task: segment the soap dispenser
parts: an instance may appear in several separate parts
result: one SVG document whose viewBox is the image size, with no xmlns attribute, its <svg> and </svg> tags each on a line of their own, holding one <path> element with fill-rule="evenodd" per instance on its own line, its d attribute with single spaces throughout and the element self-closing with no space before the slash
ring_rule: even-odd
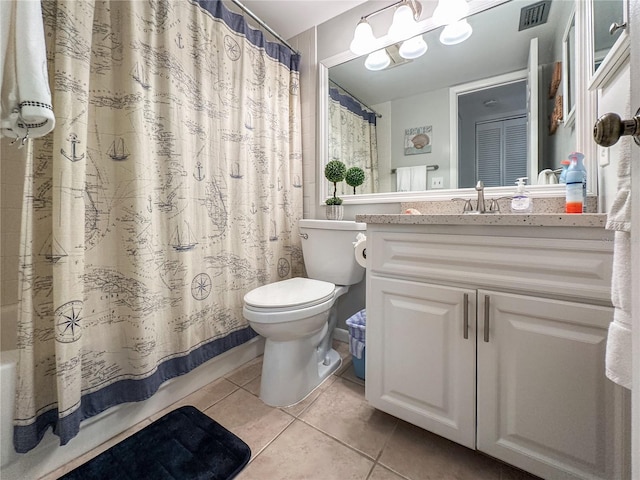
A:
<svg viewBox="0 0 640 480">
<path fill-rule="evenodd" d="M 531 213 L 533 209 L 532 201 L 528 193 L 525 188 L 527 177 L 522 177 L 517 179 L 516 183 L 517 187 L 515 192 L 512 198 L 511 205 L 511 213 Z"/>
</svg>

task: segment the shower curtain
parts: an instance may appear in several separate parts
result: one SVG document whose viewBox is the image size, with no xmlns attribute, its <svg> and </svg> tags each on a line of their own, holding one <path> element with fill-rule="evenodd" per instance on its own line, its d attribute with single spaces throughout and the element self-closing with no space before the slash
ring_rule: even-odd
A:
<svg viewBox="0 0 640 480">
<path fill-rule="evenodd" d="M 379 191 L 376 125 L 376 114 L 368 111 L 366 107 L 345 92 L 335 88 L 329 88 L 329 160 L 341 160 L 348 168 L 355 166 L 362 168 L 365 173 L 365 182 L 356 189 L 356 193 L 375 193 Z M 337 184 L 338 196 L 353 194 L 353 188 L 342 182 Z M 328 195 L 333 195 L 333 184 Z"/>
<path fill-rule="evenodd" d="M 42 0 L 53 107 L 57 121 L 55 131 L 31 144 L 25 187 L 20 274 L 19 371 L 14 441 L 18 453 L 35 448 L 50 425 L 64 445 L 78 432 L 81 421 L 119 403 L 144 400 L 153 394 L 163 381 L 182 374 L 255 336 L 241 312 L 244 293 L 262 284 L 302 274 L 302 258 L 296 223 L 302 217 L 302 180 L 298 56 L 282 45 L 271 43 L 218 0 L 87 1 L 77 0 Z"/>
</svg>

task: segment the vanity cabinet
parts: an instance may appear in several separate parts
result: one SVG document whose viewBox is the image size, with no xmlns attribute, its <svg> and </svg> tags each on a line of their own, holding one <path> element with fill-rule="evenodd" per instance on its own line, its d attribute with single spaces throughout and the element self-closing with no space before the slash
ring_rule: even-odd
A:
<svg viewBox="0 0 640 480">
<path fill-rule="evenodd" d="M 477 235 L 472 227 L 430 229 L 420 226 L 369 224 L 367 231 L 367 315 L 366 398 L 374 407 L 468 447 L 473 448 L 546 479 L 624 479 L 623 459 L 625 398 L 621 389 L 605 378 L 604 365 L 607 329 L 614 313 L 609 301 L 612 252 L 612 243 L 606 231 L 572 234 L 561 228 L 566 238 L 550 238 L 553 229 L 511 228 L 480 229 Z"/>
</svg>

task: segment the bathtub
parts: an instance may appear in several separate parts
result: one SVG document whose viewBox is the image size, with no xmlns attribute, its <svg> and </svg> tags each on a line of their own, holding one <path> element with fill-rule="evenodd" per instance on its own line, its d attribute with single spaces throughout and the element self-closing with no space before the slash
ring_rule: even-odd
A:
<svg viewBox="0 0 640 480">
<path fill-rule="evenodd" d="M 19 480 L 39 478 L 96 447 L 102 443 L 155 414 L 190 393 L 217 379 L 248 361 L 262 354 L 264 349 L 264 339 L 258 336 L 243 344 L 212 359 L 185 375 L 166 381 L 153 396 L 144 401 L 123 404 L 113 407 L 98 415 L 82 422 L 79 434 L 65 446 L 59 446 L 59 438 L 53 435 L 49 429 L 38 446 L 26 454 L 16 454 L 13 448 L 13 411 L 16 382 L 17 351 L 16 346 L 17 306 L 2 307 L 2 343 L 0 374 L 0 410 L 1 422 L 0 439 L 1 459 L 0 479 L 5 480 Z"/>
<path fill-rule="evenodd" d="M 12 445 L 13 433 L 12 422 L 15 398 L 16 378 L 16 368 L 18 353 L 16 349 L 17 304 L 1 307 L 0 313 L 1 323 L 0 330 L 1 334 L 0 341 L 0 403 L 1 407 L 0 412 L 0 468 L 10 462 L 16 456 Z"/>
<path fill-rule="evenodd" d="M 0 351 L 0 404 L 2 407 L 0 410 L 0 467 L 4 466 L 12 460 L 16 455 L 13 449 L 13 428 L 12 423 L 14 407 L 16 382 L 16 366 L 18 353 L 17 350 Z"/>
</svg>

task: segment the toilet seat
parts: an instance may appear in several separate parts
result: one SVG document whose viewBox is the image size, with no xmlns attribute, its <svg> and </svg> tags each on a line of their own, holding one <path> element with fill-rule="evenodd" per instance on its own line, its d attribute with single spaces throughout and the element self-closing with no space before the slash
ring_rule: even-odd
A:
<svg viewBox="0 0 640 480">
<path fill-rule="evenodd" d="M 309 307 L 323 302 L 333 297 L 335 289 L 335 285 L 331 283 L 313 279 L 297 277 L 269 284 L 256 288 L 245 295 L 244 300 L 244 304 L 254 309 L 267 309 L 271 311 L 286 311 Z"/>
<path fill-rule="evenodd" d="M 266 323 L 292 321 L 324 311 L 331 307 L 335 300 L 335 285 L 331 283 L 312 279 L 298 277 L 269 284 L 256 288 L 245 295 L 243 308 L 246 318 L 253 321 Z"/>
</svg>

